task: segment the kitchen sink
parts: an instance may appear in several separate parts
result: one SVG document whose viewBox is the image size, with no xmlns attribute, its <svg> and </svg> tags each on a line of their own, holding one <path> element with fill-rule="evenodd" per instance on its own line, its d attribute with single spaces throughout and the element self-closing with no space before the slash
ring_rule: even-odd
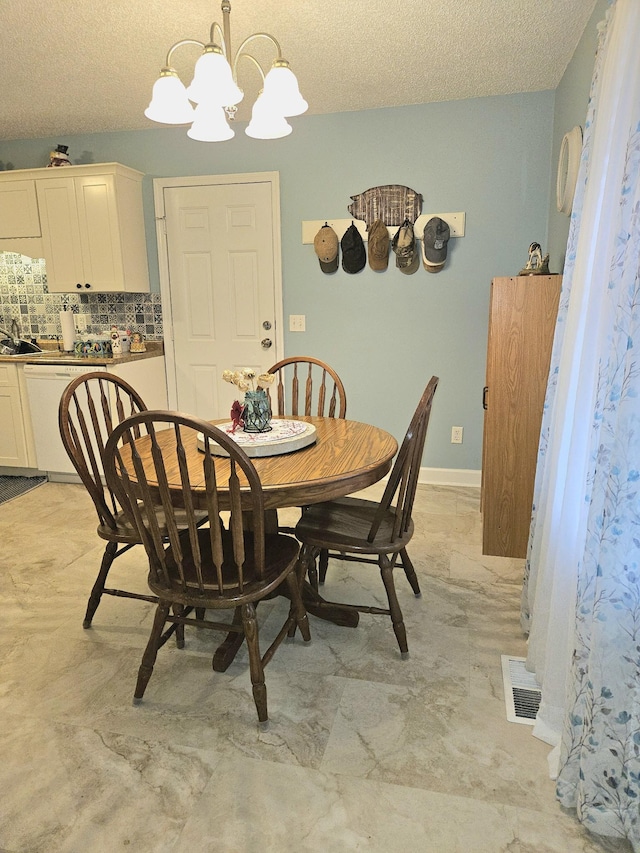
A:
<svg viewBox="0 0 640 853">
<path fill-rule="evenodd" d="M 39 354 L 43 352 L 37 344 L 21 339 L 15 341 L 11 339 L 0 340 L 0 354 L 15 356 Z"/>
</svg>

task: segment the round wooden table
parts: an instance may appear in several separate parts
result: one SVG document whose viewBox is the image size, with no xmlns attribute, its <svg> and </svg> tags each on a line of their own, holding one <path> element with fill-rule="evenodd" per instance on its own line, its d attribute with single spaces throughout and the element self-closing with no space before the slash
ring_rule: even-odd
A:
<svg viewBox="0 0 640 853">
<path fill-rule="evenodd" d="M 266 510 L 288 507 L 297 507 L 342 497 L 376 483 L 388 473 L 397 449 L 397 443 L 394 437 L 380 428 L 355 421 L 331 418 L 295 416 L 287 419 L 313 423 L 316 428 L 317 440 L 315 444 L 287 454 L 251 459 L 261 480 Z M 198 449 L 195 435 L 189 434 L 184 438 L 191 485 L 196 505 L 200 507 L 199 496 L 205 495 L 202 480 L 202 452 Z M 175 483 L 176 495 L 181 488 L 176 464 L 172 465 L 167 452 L 165 462 L 170 489 Z M 169 451 L 173 431 L 159 431 L 157 436 L 160 449 Z M 135 443 L 143 460 L 151 441 L 145 435 Z M 225 481 L 227 460 L 219 457 L 216 464 L 220 466 L 220 482 Z M 220 490 L 221 507 L 225 510 L 225 492 Z M 148 468 L 149 484 L 154 485 L 150 468 Z M 215 425 L 228 421 L 212 421 Z"/>
<path fill-rule="evenodd" d="M 261 481 L 266 509 L 269 516 L 266 529 L 277 530 L 277 508 L 298 507 L 346 496 L 378 482 L 389 472 L 398 447 L 396 439 L 384 430 L 368 424 L 343 419 L 296 416 L 287 419 L 313 423 L 316 429 L 317 439 L 315 444 L 287 454 L 252 459 Z M 303 596 L 308 613 L 346 627 L 355 627 L 358 623 L 359 613 L 326 601 L 304 580 Z M 192 494 L 196 508 L 205 508 L 202 474 L 202 451 L 198 448 L 195 433 L 183 436 Z M 171 443 L 174 439 L 173 430 L 157 431 L 156 436 L 164 456 L 169 488 L 174 484 L 176 499 L 180 500 L 181 486 L 176 464 L 171 463 Z M 214 655 L 214 670 L 224 671 L 232 660 L 244 636 L 231 633 Z M 136 441 L 136 447 L 143 461 L 151 442 L 145 435 Z M 225 481 L 229 464 L 226 458 L 216 457 L 216 467 L 220 466 L 220 483 Z M 222 488 L 218 493 L 222 510 L 228 509 Z M 151 469 L 146 466 L 149 486 L 154 486 Z M 218 420 L 214 424 L 229 423 Z"/>
</svg>

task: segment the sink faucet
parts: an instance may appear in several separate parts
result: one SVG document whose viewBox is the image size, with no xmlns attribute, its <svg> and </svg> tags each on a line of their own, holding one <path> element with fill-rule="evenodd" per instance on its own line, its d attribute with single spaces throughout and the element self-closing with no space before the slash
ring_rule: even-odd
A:
<svg viewBox="0 0 640 853">
<path fill-rule="evenodd" d="M 12 318 L 11 323 L 11 337 L 16 341 L 21 338 L 21 328 L 16 318 Z"/>
</svg>

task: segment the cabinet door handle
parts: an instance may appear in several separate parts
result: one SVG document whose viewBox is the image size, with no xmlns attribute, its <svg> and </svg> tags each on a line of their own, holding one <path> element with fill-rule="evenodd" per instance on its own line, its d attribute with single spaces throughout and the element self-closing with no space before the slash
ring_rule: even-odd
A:
<svg viewBox="0 0 640 853">
<path fill-rule="evenodd" d="M 488 386 L 484 386 L 483 391 L 482 406 L 484 410 L 487 410 L 487 402 Z"/>
</svg>

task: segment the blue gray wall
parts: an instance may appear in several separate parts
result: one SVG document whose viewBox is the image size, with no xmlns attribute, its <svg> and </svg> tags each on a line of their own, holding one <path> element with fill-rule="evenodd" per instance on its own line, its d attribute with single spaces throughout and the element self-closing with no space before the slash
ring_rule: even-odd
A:
<svg viewBox="0 0 640 853">
<path fill-rule="evenodd" d="M 239 126 L 234 141 L 210 145 L 189 140 L 182 128 L 17 141 L 0 143 L 0 159 L 20 169 L 47 164 L 50 149 L 58 142 L 68 144 L 72 161 L 118 161 L 145 172 L 145 200 L 152 287 L 159 288 L 153 217 L 152 178 L 163 176 L 279 171 L 281 184 L 284 314 L 306 314 L 306 333 L 285 333 L 285 354 L 312 354 L 329 362 L 339 371 L 348 391 L 349 417 L 382 425 L 400 439 L 426 381 L 435 373 L 440 377 L 423 465 L 436 468 L 481 469 L 482 409 L 490 280 L 493 276 L 516 274 L 525 262 L 530 241 L 544 242 L 549 219 L 554 111 L 554 92 L 534 93 L 292 119 L 293 135 L 271 143 L 247 138 Z M 376 185 L 403 183 L 424 194 L 423 212 L 466 212 L 466 237 L 452 240 L 446 269 L 434 276 L 421 269 L 413 276 L 404 276 L 391 264 L 384 274 L 366 269 L 353 277 L 340 270 L 332 276 L 322 275 L 312 246 L 301 243 L 301 220 L 348 217 L 349 196 Z M 464 426 L 464 444 L 450 444 L 451 425 Z"/>
</svg>

